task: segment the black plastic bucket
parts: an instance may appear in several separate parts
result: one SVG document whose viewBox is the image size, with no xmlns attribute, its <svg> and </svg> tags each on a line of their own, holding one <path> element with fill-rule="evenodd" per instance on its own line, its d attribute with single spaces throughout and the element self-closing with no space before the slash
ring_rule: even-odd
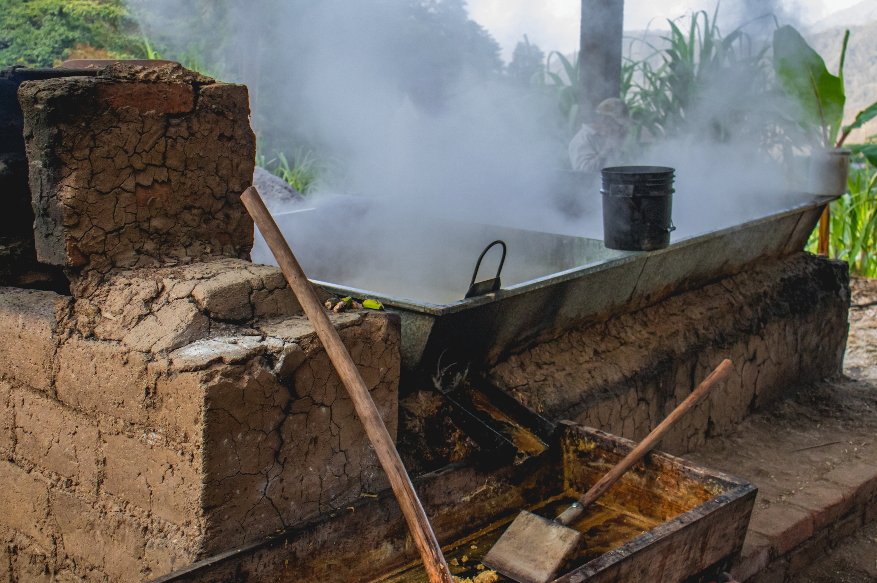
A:
<svg viewBox="0 0 877 583">
<path fill-rule="evenodd" d="M 622 250 L 654 250 L 669 246 L 671 232 L 675 230 L 671 218 L 674 168 L 651 166 L 623 166 L 602 169 L 602 179 L 604 243 L 607 248 Z"/>
</svg>

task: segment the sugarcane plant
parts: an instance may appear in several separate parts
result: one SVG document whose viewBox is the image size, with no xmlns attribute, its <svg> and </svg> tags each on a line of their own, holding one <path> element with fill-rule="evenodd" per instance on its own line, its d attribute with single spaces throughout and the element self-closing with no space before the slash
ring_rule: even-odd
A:
<svg viewBox="0 0 877 583">
<path fill-rule="evenodd" d="M 732 77 L 748 84 L 747 90 L 756 94 L 768 86 L 764 63 L 767 47 L 755 48 L 743 29 L 750 23 L 745 23 L 724 37 L 717 24 L 719 5 L 711 16 L 705 11 L 692 12 L 687 27 L 673 20 L 667 20 L 670 30 L 669 35 L 660 37 L 664 46 L 658 47 L 643 38 L 631 38 L 627 55 L 623 61 L 621 95 L 629 107 L 637 140 L 645 132 L 657 138 L 673 138 L 696 133 L 706 127 L 716 141 L 725 141 L 732 119 L 739 117 L 739 112 L 714 112 L 706 125 L 695 128 L 693 112 L 700 106 L 706 92 L 718 79 Z M 637 42 L 652 52 L 644 58 L 635 60 L 631 56 Z"/>
</svg>

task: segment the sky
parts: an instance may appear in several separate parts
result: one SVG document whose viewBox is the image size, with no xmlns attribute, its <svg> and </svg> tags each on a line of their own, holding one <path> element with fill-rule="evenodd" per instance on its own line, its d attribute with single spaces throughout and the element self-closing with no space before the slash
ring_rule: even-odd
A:
<svg viewBox="0 0 877 583">
<path fill-rule="evenodd" d="M 502 46 L 504 59 L 508 61 L 516 43 L 527 33 L 530 42 L 537 44 L 543 51 L 559 50 L 565 54 L 578 50 L 581 0 L 468 0 L 470 17 L 486 28 Z M 716 0 L 625 0 L 625 30 L 643 30 L 651 24 L 651 28 L 666 29 L 665 19 L 684 15 L 693 9 L 697 10 L 706 9 L 710 14 L 715 10 Z M 779 3 L 787 11 L 797 13 L 802 24 L 813 23 L 837 11 L 857 4 L 860 0 L 772 0 Z M 747 0 L 748 5 L 771 5 L 771 0 Z M 731 6 L 740 0 L 725 0 L 725 6 Z"/>
</svg>

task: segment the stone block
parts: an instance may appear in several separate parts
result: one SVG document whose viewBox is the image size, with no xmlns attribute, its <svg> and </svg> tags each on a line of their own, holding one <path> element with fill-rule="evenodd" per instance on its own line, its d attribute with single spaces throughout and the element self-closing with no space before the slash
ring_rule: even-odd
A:
<svg viewBox="0 0 877 583">
<path fill-rule="evenodd" d="M 749 531 L 761 534 L 768 539 L 771 543 L 775 556 L 782 556 L 809 538 L 813 535 L 813 518 L 810 512 L 798 507 L 782 504 L 776 504 L 753 514 L 749 527 Z"/>
<path fill-rule="evenodd" d="M 42 262 L 78 270 L 95 269 L 105 272 L 112 267 L 147 267 L 173 260 L 226 256 L 247 258 L 253 241 L 253 223 L 238 197 L 252 180 L 255 157 L 255 136 L 250 128 L 247 87 L 214 83 L 177 65 L 150 69 L 148 78 L 122 63 L 109 68 L 96 77 L 72 77 L 23 83 L 19 89 L 33 203 L 37 218 L 34 225 L 37 258 Z"/>
<path fill-rule="evenodd" d="M 748 580 L 758 573 L 766 569 L 770 561 L 770 555 L 771 545 L 769 540 L 765 537 L 755 532 L 749 531 L 746 536 L 742 550 L 730 574 L 737 580 L 742 582 Z"/>
<path fill-rule="evenodd" d="M 50 518 L 49 495 L 47 486 L 37 475 L 28 472 L 10 461 L 0 461 L 0 520 L 0 525 L 22 533 L 32 539 L 44 549 L 52 549 L 52 532 Z"/>
<path fill-rule="evenodd" d="M 37 466 L 73 479 L 78 489 L 92 496 L 96 496 L 98 483 L 99 433 L 97 426 L 82 414 L 64 408 L 58 403 L 41 396 L 21 391 L 15 391 L 16 453 Z"/>
<path fill-rule="evenodd" d="M 53 491 L 52 498 L 55 518 L 59 526 L 63 554 L 59 548 L 59 553 L 74 561 L 78 565 L 84 563 L 107 574 L 111 581 L 139 581 L 144 578 L 142 573 L 146 542 L 143 526 L 121 512 L 97 508 L 76 496 L 60 491 Z"/>
<path fill-rule="evenodd" d="M 0 288 L 0 376 L 18 383 L 27 385 L 42 391 L 51 392 L 54 368 L 53 360 L 59 341 L 59 322 L 69 309 L 70 299 L 51 292 L 13 288 Z"/>
<path fill-rule="evenodd" d="M 814 521 L 814 530 L 818 532 L 834 523 L 853 508 L 853 499 L 845 494 L 844 490 L 836 485 L 825 481 L 821 481 L 807 485 L 804 490 L 798 492 L 786 501 L 810 511 Z"/>
<path fill-rule="evenodd" d="M 196 467 L 196 462 L 191 454 L 157 443 L 147 443 L 125 435 L 103 435 L 105 460 L 103 489 L 108 493 L 151 512 L 160 518 L 177 525 L 184 525 L 195 519 L 199 514 L 201 491 L 200 468 Z M 148 436 L 157 442 L 161 441 L 159 435 Z"/>
<path fill-rule="evenodd" d="M 149 356 L 142 352 L 135 351 L 120 343 L 85 340 L 72 336 L 58 349 L 58 364 L 59 368 L 55 385 L 59 400 L 70 406 L 84 411 L 105 413 L 132 423 L 144 423 L 147 419 L 147 407 L 150 389 L 154 381 L 147 368 Z"/>
</svg>

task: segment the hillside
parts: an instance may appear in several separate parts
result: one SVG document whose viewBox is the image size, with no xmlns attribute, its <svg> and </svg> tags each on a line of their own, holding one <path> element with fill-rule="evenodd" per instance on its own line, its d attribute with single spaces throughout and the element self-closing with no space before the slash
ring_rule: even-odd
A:
<svg viewBox="0 0 877 583">
<path fill-rule="evenodd" d="M 864 0 L 859 3 L 845 9 L 840 10 L 834 13 L 809 27 L 810 32 L 816 33 L 839 27 L 846 28 L 853 26 L 862 26 L 870 22 L 877 20 L 877 0 Z"/>
<path fill-rule="evenodd" d="M 850 123 L 858 112 L 877 100 L 877 24 L 877 20 L 861 26 L 850 26 L 850 39 L 844 69 L 846 93 L 845 123 Z M 830 72 L 837 73 L 845 26 L 836 26 L 816 33 L 805 33 L 806 40 L 825 60 Z M 861 129 L 853 132 L 848 139 L 848 143 L 859 143 L 869 136 L 877 134 L 877 120 L 872 120 Z M 877 0 L 868 0 L 862 3 L 877 7 Z"/>
</svg>

